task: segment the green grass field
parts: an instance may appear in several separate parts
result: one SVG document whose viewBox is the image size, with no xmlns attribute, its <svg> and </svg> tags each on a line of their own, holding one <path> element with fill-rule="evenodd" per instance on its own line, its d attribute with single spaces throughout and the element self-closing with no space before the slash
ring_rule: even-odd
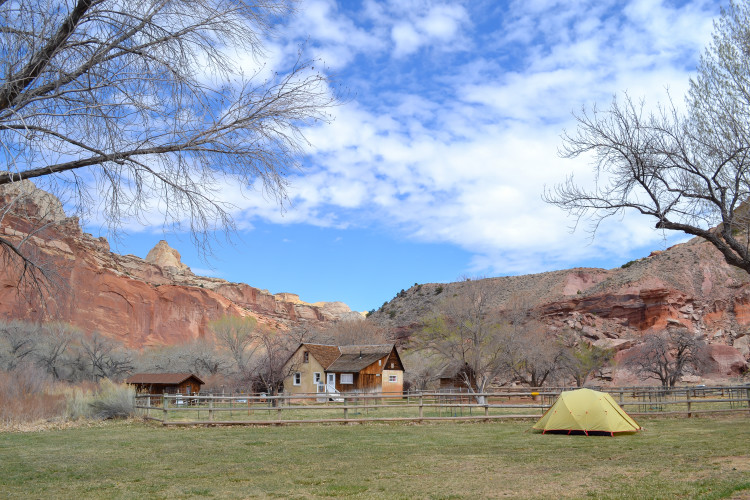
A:
<svg viewBox="0 0 750 500">
<path fill-rule="evenodd" d="M 456 423 L 422 424 L 311 425 L 278 427 L 169 428 L 135 421 L 106 423 L 98 426 L 36 432 L 0 434 L 0 498 L 339 498 L 593 498 L 750 498 L 750 416 L 737 415 L 711 418 L 640 420 L 646 430 L 638 434 L 609 437 L 544 435 L 528 432 L 530 422 Z"/>
</svg>

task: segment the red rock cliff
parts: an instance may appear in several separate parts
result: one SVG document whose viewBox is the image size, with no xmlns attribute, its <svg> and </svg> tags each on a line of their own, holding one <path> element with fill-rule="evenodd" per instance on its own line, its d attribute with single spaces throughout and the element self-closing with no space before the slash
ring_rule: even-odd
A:
<svg viewBox="0 0 750 500">
<path fill-rule="evenodd" d="M 62 207 L 57 199 L 24 181 L 23 185 L 16 185 L 0 194 L 0 206 L 7 206 L 13 201 L 13 210 L 0 219 L 0 237 L 17 244 L 26 238 L 25 247 L 58 274 L 57 285 L 46 293 L 46 307 L 42 307 L 38 295 L 19 293 L 17 268 L 5 265 L 0 271 L 0 319 L 63 320 L 88 331 L 95 331 L 120 340 L 130 347 L 170 344 L 210 335 L 207 324 L 224 315 L 254 316 L 262 323 L 283 329 L 302 323 L 318 325 L 344 318 L 362 318 L 340 303 L 306 304 L 290 294 L 274 295 L 245 284 L 228 282 L 220 279 L 196 276 L 180 260 L 179 254 L 164 241 L 158 243 L 145 259 L 112 253 L 106 240 L 83 233 L 76 218 L 66 218 Z"/>
</svg>

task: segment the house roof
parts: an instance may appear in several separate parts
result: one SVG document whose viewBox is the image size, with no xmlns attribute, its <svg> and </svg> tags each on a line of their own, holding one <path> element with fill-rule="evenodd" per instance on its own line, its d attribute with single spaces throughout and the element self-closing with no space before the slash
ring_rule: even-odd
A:
<svg viewBox="0 0 750 500">
<path fill-rule="evenodd" d="M 317 344 L 302 344 L 314 357 L 323 368 L 326 369 L 340 356 L 341 352 L 337 346 Z"/>
<path fill-rule="evenodd" d="M 132 375 L 125 380 L 126 383 L 133 384 L 164 384 L 177 385 L 192 377 L 197 380 L 200 384 L 206 384 L 198 377 L 191 373 L 138 373 Z"/>
<path fill-rule="evenodd" d="M 350 345 L 348 346 L 339 346 L 341 354 L 327 369 L 328 371 L 341 372 L 358 372 L 382 358 L 388 356 L 394 347 L 391 345 Z"/>
<path fill-rule="evenodd" d="M 376 362 L 377 360 L 389 355 L 394 348 L 394 344 L 362 345 L 355 345 L 339 346 L 303 343 L 302 345 L 310 352 L 326 371 L 345 372 L 357 372 Z"/>
</svg>

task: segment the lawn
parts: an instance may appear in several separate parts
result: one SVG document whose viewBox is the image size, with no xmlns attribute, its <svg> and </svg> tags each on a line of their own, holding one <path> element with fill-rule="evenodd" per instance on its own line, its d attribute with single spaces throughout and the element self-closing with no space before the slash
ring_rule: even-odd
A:
<svg viewBox="0 0 750 500">
<path fill-rule="evenodd" d="M 270 427 L 171 428 L 134 421 L 108 423 L 98 426 L 36 432 L 0 434 L 0 498 L 327 498 L 331 497 L 374 498 L 702 498 L 746 498 L 750 491 L 750 419 L 745 415 L 709 418 L 641 420 L 646 430 L 636 435 L 609 437 L 544 435 L 528 432 L 530 422 L 333 425 Z"/>
</svg>

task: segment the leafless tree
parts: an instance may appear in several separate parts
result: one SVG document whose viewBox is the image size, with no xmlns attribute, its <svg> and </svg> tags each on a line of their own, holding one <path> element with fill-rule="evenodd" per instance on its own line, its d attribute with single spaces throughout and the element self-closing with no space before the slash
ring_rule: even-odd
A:
<svg viewBox="0 0 750 500">
<path fill-rule="evenodd" d="M 300 57 L 277 72 L 261 66 L 265 40 L 274 35 L 274 23 L 293 12 L 293 0 L 22 0 L 0 3 L 0 148 L 5 167 L 0 174 L 0 186 L 32 178 L 47 188 L 67 195 L 77 214 L 85 215 L 95 208 L 115 235 L 126 218 L 146 219 L 150 213 L 159 212 L 165 227 L 187 227 L 201 250 L 207 251 L 213 229 L 233 229 L 230 205 L 223 201 L 222 188 L 228 184 L 250 189 L 260 188 L 283 203 L 288 174 L 301 166 L 305 126 L 327 118 L 326 109 L 340 101 L 318 64 Z M 39 266 L 24 246 L 0 238 L 4 259 L 14 255 L 14 265 Z M 256 60 L 256 68 L 242 68 L 242 60 Z"/>
<path fill-rule="evenodd" d="M 83 368 L 92 381 L 97 381 L 104 378 L 117 379 L 132 372 L 134 367 L 132 355 L 117 342 L 103 336 L 96 331 L 89 335 L 80 335 L 78 339 L 79 349 L 78 366 Z"/>
<path fill-rule="evenodd" d="M 541 387 L 550 379 L 554 379 L 559 373 L 562 367 L 563 349 L 561 345 L 545 331 L 544 325 L 536 322 L 529 322 L 520 329 L 512 332 L 508 331 L 504 332 L 502 363 L 512 375 L 514 379 L 531 387 Z"/>
<path fill-rule="evenodd" d="M 371 321 L 361 320 L 341 320 L 330 325 L 325 329 L 315 334 L 316 339 L 324 343 L 335 345 L 353 345 L 384 344 L 389 343 L 393 340 L 390 339 L 386 329 L 382 326 Z"/>
<path fill-rule="evenodd" d="M 482 393 L 487 390 L 491 382 L 505 370 L 503 355 L 505 348 L 505 338 L 500 334 L 501 322 L 497 312 L 491 309 L 492 298 L 489 293 L 478 288 L 469 288 L 465 294 L 445 301 L 435 315 L 425 321 L 423 328 L 414 338 L 415 345 L 419 348 L 438 356 L 445 364 L 469 368 L 458 371 L 463 377 L 464 384 L 471 393 Z M 480 404 L 485 401 L 482 395 L 475 398 Z"/>
<path fill-rule="evenodd" d="M 634 371 L 644 379 L 658 379 L 664 388 L 672 388 L 688 370 L 694 373 L 699 373 L 706 368 L 708 361 L 707 349 L 705 343 L 685 329 L 679 328 L 672 328 L 663 333 L 649 335 L 644 338 L 643 343 L 632 349 L 624 361 L 625 365 Z"/>
<path fill-rule="evenodd" d="M 39 332 L 38 326 L 20 321 L 11 321 L 7 322 L 0 322 L 0 361 L 3 361 L 3 369 L 11 371 L 25 363 L 33 361 L 33 356 L 36 352 L 38 348 Z"/>
<path fill-rule="evenodd" d="M 287 333 L 264 327 L 258 329 L 253 336 L 253 342 L 255 346 L 252 371 L 254 376 L 260 383 L 262 390 L 271 395 L 277 395 L 283 384 L 284 379 L 299 369 L 296 363 L 286 363 L 299 344 L 295 337 Z"/>
<path fill-rule="evenodd" d="M 258 326 L 257 319 L 250 317 L 225 316 L 208 324 L 216 337 L 217 344 L 226 350 L 233 362 L 234 368 L 232 372 L 245 383 L 251 378 L 251 360 L 253 352 L 257 346 L 253 344 Z"/>
<path fill-rule="evenodd" d="M 76 329 L 69 325 L 61 322 L 54 322 L 43 325 L 42 330 L 42 338 L 40 339 L 39 346 L 35 355 L 36 363 L 42 367 L 45 371 L 53 376 L 55 380 L 61 380 L 64 375 L 63 371 L 68 348 L 75 336 Z"/>
<path fill-rule="evenodd" d="M 586 154 L 593 154 L 597 184 L 592 188 L 580 187 L 571 177 L 564 183 L 545 193 L 545 199 L 580 219 L 591 218 L 593 233 L 603 219 L 630 209 L 654 217 L 658 229 L 675 230 L 704 238 L 718 249 L 730 265 L 750 271 L 750 215 L 747 203 L 750 191 L 750 6 L 747 0 L 732 1 L 714 26 L 713 40 L 701 59 L 696 78 L 690 81 L 690 90 L 686 98 L 687 111 L 683 113 L 671 102 L 650 113 L 643 102 L 634 102 L 627 94 L 622 102 L 614 99 L 608 110 L 593 109 L 577 115 L 578 127 L 576 133 L 564 135 L 563 157 L 571 158 Z"/>
<path fill-rule="evenodd" d="M 582 387 L 589 377 L 601 372 L 601 370 L 611 362 L 615 353 L 613 349 L 606 349 L 575 339 L 575 336 L 571 335 L 561 339 L 562 350 L 561 365 L 562 370 L 572 376 L 576 383 L 577 387 Z"/>
<path fill-rule="evenodd" d="M 404 379 L 404 388 L 409 390 L 424 391 L 431 387 L 439 378 L 444 366 L 444 362 L 435 358 L 436 357 L 426 355 L 424 351 L 419 350 L 409 349 L 401 353 L 402 360 L 405 366 Z"/>
<path fill-rule="evenodd" d="M 221 353 L 214 342 L 202 339 L 198 339 L 193 341 L 180 344 L 145 349 L 137 359 L 137 370 L 143 372 L 189 372 L 201 376 L 211 376 L 219 374 L 225 375 L 229 372 L 231 365 L 230 361 L 225 354 Z"/>
</svg>

